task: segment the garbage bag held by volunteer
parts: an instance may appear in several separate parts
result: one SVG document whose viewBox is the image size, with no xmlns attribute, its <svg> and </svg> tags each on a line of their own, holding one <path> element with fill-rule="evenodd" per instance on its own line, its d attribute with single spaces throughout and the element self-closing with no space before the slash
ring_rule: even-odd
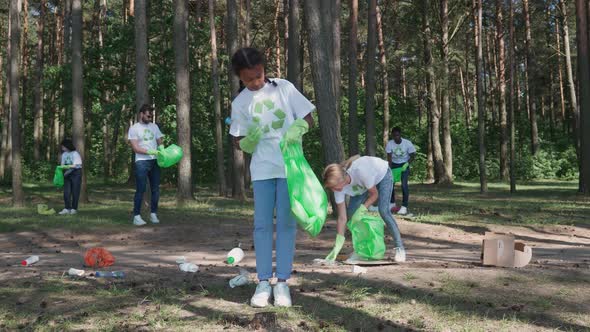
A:
<svg viewBox="0 0 590 332">
<path fill-rule="evenodd" d="M 61 166 L 57 166 L 55 170 L 53 179 L 53 183 L 56 187 L 60 188 L 64 186 L 64 180 L 63 167 Z"/>
<path fill-rule="evenodd" d="M 163 149 L 159 149 L 157 155 L 157 162 L 159 166 L 163 168 L 167 168 L 175 165 L 181 160 L 183 156 L 183 152 L 182 148 L 177 145 L 173 144 Z"/>
<path fill-rule="evenodd" d="M 361 257 L 370 260 L 378 260 L 383 259 L 385 253 L 384 232 L 384 221 L 379 217 L 371 215 L 367 212 L 365 207 L 362 205 L 360 207 L 347 224 L 347 226 L 351 233 L 354 252 Z"/>
</svg>

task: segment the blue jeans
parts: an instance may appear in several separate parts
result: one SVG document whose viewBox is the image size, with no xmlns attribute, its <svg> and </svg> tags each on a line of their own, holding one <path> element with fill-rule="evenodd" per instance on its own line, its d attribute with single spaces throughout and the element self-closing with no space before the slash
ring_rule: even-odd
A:
<svg viewBox="0 0 590 332">
<path fill-rule="evenodd" d="M 259 280 L 266 280 L 272 277 L 273 273 L 272 263 L 273 249 L 273 235 L 274 231 L 273 218 L 275 208 L 276 206 L 276 277 L 279 279 L 288 279 L 291 274 L 295 248 L 296 232 L 297 230 L 296 221 L 290 210 L 290 201 L 287 186 L 287 182 L 285 178 L 276 178 L 272 179 L 253 181 L 254 205 L 254 229 L 253 233 L 256 259 L 256 268 Z"/>
<path fill-rule="evenodd" d="M 388 171 L 385 176 L 377 186 L 378 194 L 378 207 L 380 215 L 389 229 L 393 236 L 396 247 L 403 248 L 403 245 L 399 229 L 395 219 L 390 210 L 389 205 L 392 192 L 393 182 L 392 174 Z M 366 192 L 360 195 L 351 197 L 347 209 L 347 217 L 350 218 L 363 202 L 365 202 L 368 196 L 368 190 Z"/>
<path fill-rule="evenodd" d="M 156 160 L 140 160 L 135 162 L 136 191 L 134 198 L 134 215 L 140 215 L 143 196 L 146 190 L 147 180 L 149 179 L 151 191 L 151 213 L 157 213 L 159 200 L 160 168 L 157 164 Z"/>
<path fill-rule="evenodd" d="M 65 209 L 71 209 L 78 210 L 78 205 L 81 187 L 82 175 L 82 169 L 70 169 L 68 175 L 64 175 L 64 201 Z"/>
<path fill-rule="evenodd" d="M 409 197 L 409 187 L 408 183 L 410 171 L 410 167 L 408 166 L 406 170 L 402 172 L 401 177 L 401 181 L 402 193 L 403 197 L 402 206 L 406 207 L 407 208 L 408 207 Z M 391 203 L 395 203 L 395 186 L 392 186 Z M 403 164 L 390 163 L 392 169 L 398 168 L 403 166 L 405 164 L 401 163 Z"/>
</svg>

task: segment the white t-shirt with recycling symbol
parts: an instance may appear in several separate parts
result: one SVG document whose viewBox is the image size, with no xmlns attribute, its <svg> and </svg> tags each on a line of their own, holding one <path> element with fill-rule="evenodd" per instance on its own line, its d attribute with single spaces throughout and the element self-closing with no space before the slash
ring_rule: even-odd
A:
<svg viewBox="0 0 590 332">
<path fill-rule="evenodd" d="M 357 196 L 362 194 L 367 191 L 368 188 L 374 187 L 382 181 L 389 170 L 388 162 L 378 157 L 364 156 L 352 162 L 352 163 L 346 172 L 350 176 L 351 180 L 350 184 L 346 185 L 341 191 L 334 191 L 334 196 L 337 204 L 344 203 L 346 195 L 351 196 Z"/>
<path fill-rule="evenodd" d="M 291 82 L 283 79 L 274 79 L 276 87 L 270 83 L 265 84 L 262 88 L 256 91 L 252 91 L 246 88 L 236 97 L 232 103 L 230 134 L 235 137 L 246 136 L 250 127 L 259 126 L 263 132 L 262 138 L 254 150 L 250 166 L 251 177 L 253 181 L 277 178 L 285 178 L 285 166 L 279 144 L 286 131 L 296 119 L 303 118 L 313 111 L 315 107 L 308 99 L 299 92 Z"/>
<path fill-rule="evenodd" d="M 75 151 L 64 152 L 62 153 L 61 160 L 61 165 L 76 165 L 75 169 L 76 168 L 81 168 L 82 164 L 82 160 L 80 155 L 77 151 L 73 150 Z"/>
<path fill-rule="evenodd" d="M 385 149 L 386 153 L 391 155 L 391 160 L 393 163 L 400 164 L 406 163 L 410 158 L 410 154 L 416 153 L 416 149 L 410 141 L 403 138 L 400 144 L 396 144 L 394 140 L 390 140 L 387 144 Z"/>
<path fill-rule="evenodd" d="M 139 146 L 148 150 L 153 149 L 157 149 L 158 145 L 156 140 L 164 136 L 157 125 L 153 123 L 143 124 L 145 123 L 138 122 L 133 125 L 129 130 L 128 135 L 129 140 L 139 140 Z M 136 153 L 135 156 L 135 161 L 156 159 L 156 156 Z"/>
</svg>

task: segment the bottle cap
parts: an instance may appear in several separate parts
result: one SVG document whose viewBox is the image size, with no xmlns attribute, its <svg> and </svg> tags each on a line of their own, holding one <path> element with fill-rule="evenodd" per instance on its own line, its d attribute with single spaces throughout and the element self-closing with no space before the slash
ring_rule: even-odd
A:
<svg viewBox="0 0 590 332">
<path fill-rule="evenodd" d="M 22 266 L 26 266 L 27 264 L 26 260 L 22 260 L 21 263 Z"/>
<path fill-rule="evenodd" d="M 235 258 L 231 256 L 227 259 L 228 264 L 233 264 L 235 262 Z"/>
</svg>

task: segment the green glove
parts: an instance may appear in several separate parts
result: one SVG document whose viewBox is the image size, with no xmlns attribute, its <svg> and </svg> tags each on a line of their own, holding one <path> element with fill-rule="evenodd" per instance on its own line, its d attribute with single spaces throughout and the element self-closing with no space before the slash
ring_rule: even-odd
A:
<svg viewBox="0 0 590 332">
<path fill-rule="evenodd" d="M 345 239 L 344 235 L 337 234 L 335 244 L 331 252 L 326 256 L 325 260 L 332 261 L 334 261 L 341 250 L 343 246 Z"/>
<path fill-rule="evenodd" d="M 356 210 L 351 219 L 351 221 L 359 221 L 368 211 L 365 205 L 364 204 L 360 204 L 362 205 Z"/>
<path fill-rule="evenodd" d="M 147 149 L 147 154 L 150 155 L 156 155 L 156 156 L 161 152 L 155 149 L 149 149 L 148 151 Z"/>
<path fill-rule="evenodd" d="M 164 148 L 165 148 L 163 144 L 162 144 L 158 146 L 157 150 L 160 151 L 164 150 Z"/>
<path fill-rule="evenodd" d="M 252 154 L 254 151 L 261 138 L 263 133 L 260 127 L 256 126 L 248 128 L 248 134 L 243 138 L 239 141 L 239 145 L 242 151 Z"/>
<path fill-rule="evenodd" d="M 284 143 L 300 142 L 304 134 L 309 130 L 309 126 L 307 122 L 303 119 L 297 119 L 287 130 L 283 138 Z"/>
</svg>

